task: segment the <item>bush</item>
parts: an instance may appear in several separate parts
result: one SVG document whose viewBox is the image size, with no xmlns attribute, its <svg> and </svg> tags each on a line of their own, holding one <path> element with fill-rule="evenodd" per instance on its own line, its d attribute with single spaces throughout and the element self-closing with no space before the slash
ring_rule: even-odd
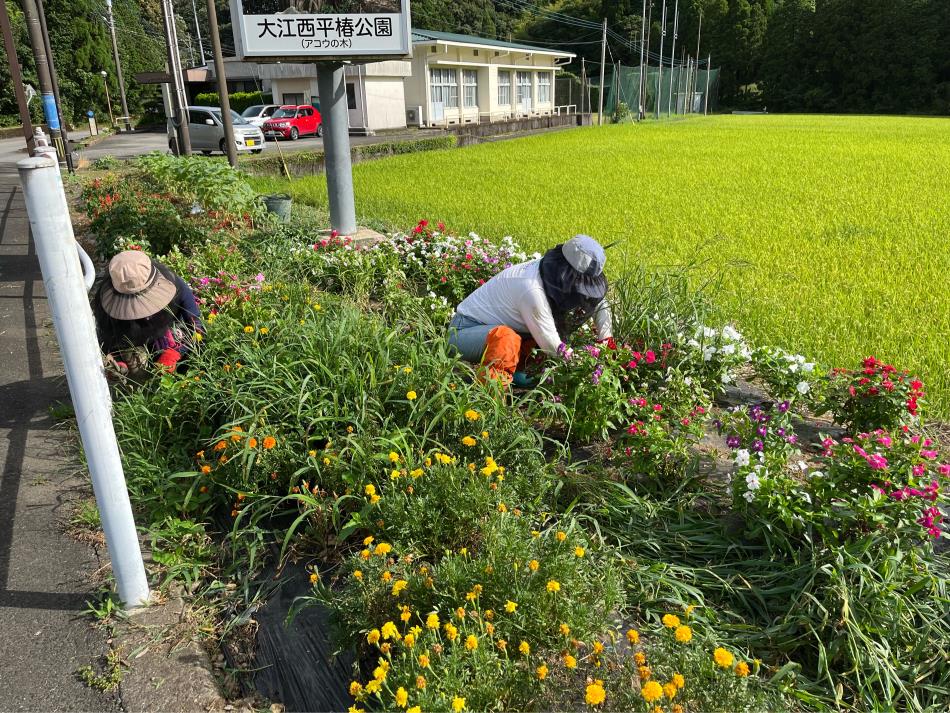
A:
<svg viewBox="0 0 950 713">
<path fill-rule="evenodd" d="M 243 92 L 229 93 L 228 97 L 231 109 L 240 114 L 247 108 L 254 105 L 273 103 L 270 96 L 266 97 L 262 92 L 257 91 L 255 92 Z M 218 107 L 220 106 L 220 98 L 217 91 L 200 93 L 195 96 L 195 105 Z"/>
</svg>

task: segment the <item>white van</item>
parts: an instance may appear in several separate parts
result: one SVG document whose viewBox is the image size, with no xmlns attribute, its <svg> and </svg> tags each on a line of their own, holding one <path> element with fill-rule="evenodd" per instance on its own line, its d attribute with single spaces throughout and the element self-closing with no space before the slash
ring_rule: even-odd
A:
<svg viewBox="0 0 950 713">
<path fill-rule="evenodd" d="M 215 151 L 226 153 L 223 122 L 220 107 L 190 106 L 187 108 L 189 120 L 189 130 L 192 149 L 208 155 Z M 241 115 L 231 110 L 235 139 L 235 145 L 238 152 L 249 152 L 259 155 L 265 148 L 265 140 L 261 129 L 248 123 Z M 170 134 L 169 141 L 170 147 L 174 147 L 174 138 Z"/>
</svg>

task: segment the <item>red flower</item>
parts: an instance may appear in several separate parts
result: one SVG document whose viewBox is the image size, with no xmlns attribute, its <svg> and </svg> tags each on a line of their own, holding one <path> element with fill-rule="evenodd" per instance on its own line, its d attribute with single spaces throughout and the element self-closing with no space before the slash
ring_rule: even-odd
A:
<svg viewBox="0 0 950 713">
<path fill-rule="evenodd" d="M 923 386 L 922 382 L 918 380 L 913 380 L 910 385 L 913 390 L 917 391 L 921 390 Z"/>
<path fill-rule="evenodd" d="M 423 228 L 427 226 L 428 226 L 429 222 L 428 220 L 424 219 L 423 219 L 419 221 L 419 226 Z"/>
<path fill-rule="evenodd" d="M 440 221 L 438 224 L 438 228 L 440 232 L 444 232 L 446 227 L 444 223 L 445 222 Z"/>
<path fill-rule="evenodd" d="M 872 356 L 868 356 L 870 357 L 865 358 L 862 363 L 865 368 L 869 368 L 878 366 L 879 362 Z"/>
<path fill-rule="evenodd" d="M 655 353 L 651 350 L 648 350 L 645 355 L 647 364 L 651 364 L 655 363 L 656 359 Z"/>
</svg>

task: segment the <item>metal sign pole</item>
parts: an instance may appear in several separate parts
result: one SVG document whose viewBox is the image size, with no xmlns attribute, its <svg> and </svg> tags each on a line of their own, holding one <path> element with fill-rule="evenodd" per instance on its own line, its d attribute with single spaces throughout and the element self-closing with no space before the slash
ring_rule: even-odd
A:
<svg viewBox="0 0 950 713">
<path fill-rule="evenodd" d="M 352 176 L 344 64 L 335 62 L 317 64 L 317 78 L 322 118 L 325 126 L 323 136 L 331 227 L 342 235 L 353 235 L 357 230 Z"/>
</svg>

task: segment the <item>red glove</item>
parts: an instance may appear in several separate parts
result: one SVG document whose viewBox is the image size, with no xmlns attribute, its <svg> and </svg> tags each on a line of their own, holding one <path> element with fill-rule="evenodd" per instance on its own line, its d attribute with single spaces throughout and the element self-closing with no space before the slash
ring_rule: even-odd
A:
<svg viewBox="0 0 950 713">
<path fill-rule="evenodd" d="M 159 366 L 168 371 L 173 371 L 182 356 L 179 352 L 173 349 L 166 349 L 161 354 L 156 361 Z"/>
</svg>

